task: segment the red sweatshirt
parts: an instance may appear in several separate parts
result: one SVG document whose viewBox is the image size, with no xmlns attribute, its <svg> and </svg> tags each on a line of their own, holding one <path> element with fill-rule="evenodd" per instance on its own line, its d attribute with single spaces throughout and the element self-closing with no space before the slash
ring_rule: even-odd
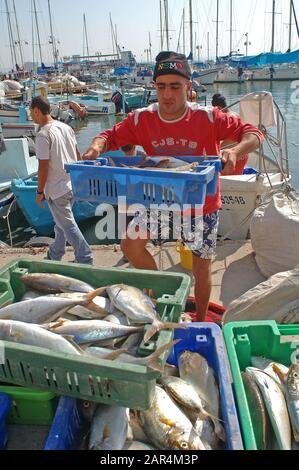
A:
<svg viewBox="0 0 299 470">
<path fill-rule="evenodd" d="M 262 142 L 263 138 L 262 133 L 252 125 L 243 123 L 238 116 L 229 116 L 216 108 L 205 108 L 195 103 L 188 103 L 188 107 L 184 116 L 176 121 L 164 121 L 159 114 L 159 105 L 155 103 L 147 108 L 137 110 L 129 114 L 127 118 L 109 130 L 105 131 L 98 136 L 107 140 L 107 150 L 113 150 L 128 144 L 138 145 L 142 146 L 148 156 L 220 156 L 220 142 L 228 139 L 240 142 L 244 134 L 249 133 L 257 135 Z M 220 182 L 218 180 L 218 190 L 216 196 L 207 196 L 204 208 L 204 214 L 206 215 L 221 209 Z"/>
</svg>

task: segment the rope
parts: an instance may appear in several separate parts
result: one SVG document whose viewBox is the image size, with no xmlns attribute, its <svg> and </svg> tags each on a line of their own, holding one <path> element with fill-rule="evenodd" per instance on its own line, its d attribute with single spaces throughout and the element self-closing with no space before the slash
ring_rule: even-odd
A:
<svg viewBox="0 0 299 470">
<path fill-rule="evenodd" d="M 7 215 L 2 218 L 7 220 L 7 225 L 9 234 L 10 242 L 10 247 L 13 248 L 13 243 L 11 227 L 10 222 L 10 216 L 12 208 L 16 201 L 16 199 L 14 198 L 10 205 L 8 209 Z"/>
<path fill-rule="evenodd" d="M 241 227 L 247 223 L 250 219 L 256 210 L 257 209 L 263 205 L 266 201 L 271 199 L 275 194 L 277 194 L 282 191 L 287 197 L 288 199 L 293 200 L 297 197 L 292 195 L 294 194 L 293 193 L 297 194 L 296 190 L 293 188 L 287 183 L 285 183 L 279 189 L 275 190 L 273 190 L 263 198 L 259 204 L 257 204 L 255 208 L 239 223 L 231 230 L 224 235 L 219 239 L 219 243 L 224 241 L 233 233 L 240 227 Z"/>
</svg>

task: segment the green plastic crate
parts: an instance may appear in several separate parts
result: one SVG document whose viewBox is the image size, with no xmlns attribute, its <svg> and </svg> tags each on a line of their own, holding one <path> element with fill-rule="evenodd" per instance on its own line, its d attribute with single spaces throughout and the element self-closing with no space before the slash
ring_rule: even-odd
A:
<svg viewBox="0 0 299 470">
<path fill-rule="evenodd" d="M 152 402 L 156 381 L 160 374 L 143 366 L 91 358 L 87 358 L 53 352 L 49 353 L 46 349 L 12 343 L 4 342 L 5 352 L 5 364 L 0 365 L 0 381 L 21 385 L 28 388 L 40 388 L 61 395 L 137 409 L 148 409 Z M 143 289 L 152 290 L 157 303 L 156 307 L 162 321 L 178 322 L 183 311 L 189 294 L 191 281 L 188 275 L 180 274 L 132 270 L 110 269 L 97 269 L 89 266 L 21 260 L 11 263 L 0 271 L 0 306 L 19 300 L 26 291 L 20 277 L 28 272 L 55 273 L 77 278 L 90 284 L 96 288 L 107 285 L 123 283 Z M 172 340 L 173 331 L 160 331 L 148 345 L 141 344 L 139 355 L 147 356 Z M 168 351 L 161 356 L 161 365 L 165 364 L 168 357 Z"/>
<path fill-rule="evenodd" d="M 233 386 L 238 410 L 241 429 L 246 450 L 260 450 L 258 443 L 258 436 L 259 430 L 254 418 L 254 410 L 250 410 L 242 380 L 241 374 L 247 367 L 251 366 L 251 356 L 263 356 L 283 364 L 290 367 L 292 360 L 299 360 L 299 325 L 279 325 L 274 321 L 261 321 L 259 322 L 248 322 L 230 323 L 224 326 L 224 335 L 230 363 L 233 379 Z"/>
<path fill-rule="evenodd" d="M 29 425 L 39 425 L 44 426 L 51 425 L 54 418 L 57 405 L 57 397 L 54 393 L 28 389 L 22 387 L 12 386 L 0 385 L 0 393 L 5 393 L 11 397 L 11 405 L 8 417 L 8 424 Z"/>
</svg>

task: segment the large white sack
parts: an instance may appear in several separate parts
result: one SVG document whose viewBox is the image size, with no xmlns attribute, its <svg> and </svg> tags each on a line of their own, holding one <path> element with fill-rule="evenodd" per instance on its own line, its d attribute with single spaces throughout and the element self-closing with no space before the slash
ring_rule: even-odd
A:
<svg viewBox="0 0 299 470">
<path fill-rule="evenodd" d="M 299 262 L 299 197 L 294 190 L 287 188 L 284 190 L 274 191 L 265 197 L 262 204 L 256 210 L 252 218 L 250 229 L 252 245 L 255 255 L 256 262 L 262 274 L 267 278 L 277 273 L 293 269 Z"/>
<path fill-rule="evenodd" d="M 293 270 L 280 273 L 273 276 L 269 279 L 250 290 L 229 305 L 228 309 L 223 319 L 223 323 L 246 321 L 275 320 L 277 323 L 290 324 L 299 323 L 299 265 Z"/>
</svg>

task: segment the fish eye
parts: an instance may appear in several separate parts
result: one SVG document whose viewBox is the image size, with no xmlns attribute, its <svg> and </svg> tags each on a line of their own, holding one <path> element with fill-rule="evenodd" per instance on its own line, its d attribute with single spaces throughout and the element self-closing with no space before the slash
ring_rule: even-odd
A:
<svg viewBox="0 0 299 470">
<path fill-rule="evenodd" d="M 189 450 L 189 446 L 187 442 L 182 442 L 180 445 L 181 450 Z"/>
<path fill-rule="evenodd" d="M 90 406 L 90 402 L 86 401 L 84 401 L 82 405 L 84 407 L 82 408 L 88 409 Z"/>
<path fill-rule="evenodd" d="M 293 375 L 294 378 L 297 379 L 299 378 L 299 374 L 296 372 L 294 372 Z"/>
</svg>

